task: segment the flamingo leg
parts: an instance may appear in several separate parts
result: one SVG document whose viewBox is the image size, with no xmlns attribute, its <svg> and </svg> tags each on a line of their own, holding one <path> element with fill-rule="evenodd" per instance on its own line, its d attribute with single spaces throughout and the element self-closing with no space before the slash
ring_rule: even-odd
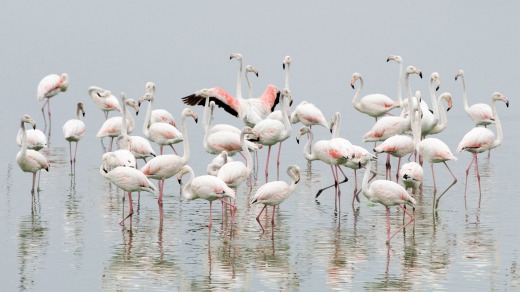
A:
<svg viewBox="0 0 520 292">
<path fill-rule="evenodd" d="M 399 205 L 410 218 L 410 220 L 405 224 L 398 229 L 393 235 L 389 237 L 386 243 L 389 244 L 390 240 L 398 233 L 402 230 L 412 222 L 416 219 L 401 205 Z"/>
<path fill-rule="evenodd" d="M 173 146 L 174 145 L 170 145 L 176 155 L 178 155 L 177 151 L 176 150 Z"/>
<path fill-rule="evenodd" d="M 480 177 L 478 165 L 478 157 L 476 152 L 475 154 L 475 165 L 477 178 L 478 182 L 479 192 L 479 202 L 478 206 L 480 209 L 481 201 L 481 190 Z"/>
<path fill-rule="evenodd" d="M 158 181 L 159 189 L 159 193 L 160 191 L 158 202 L 159 206 L 162 207 L 163 203 L 163 194 L 164 180 L 160 180 Z"/>
<path fill-rule="evenodd" d="M 133 215 L 133 206 L 131 192 L 128 192 L 129 204 L 129 212 L 127 216 L 118 224 L 123 225 L 125 220 Z M 132 222 L 130 219 L 130 226 L 132 226 Z M 124 198 L 123 196 L 123 200 L 124 202 Z"/>
<path fill-rule="evenodd" d="M 264 206 L 261 210 L 257 217 L 256 216 L 256 220 L 259 224 L 262 230 L 262 233 L 266 232 L 265 231 L 261 223 L 259 217 L 260 219 L 261 214 L 263 213 L 267 206 L 268 205 L 264 205 Z"/>
<path fill-rule="evenodd" d="M 160 149 L 160 155 L 163 155 L 163 147 L 161 144 Z"/>
<path fill-rule="evenodd" d="M 352 206 L 354 205 L 355 201 L 356 200 L 357 200 L 359 204 L 360 201 L 359 198 L 357 194 L 357 171 L 358 170 L 354 169 L 354 180 L 355 178 L 354 185 L 354 190 L 352 202 Z"/>
<path fill-rule="evenodd" d="M 237 208 L 236 205 L 233 204 L 224 200 L 225 199 L 219 199 L 222 203 L 228 205 L 230 208 L 231 219 L 233 222 L 234 215 L 236 211 Z"/>
<path fill-rule="evenodd" d="M 386 217 L 387 221 L 386 219 L 387 227 L 387 243 L 389 242 L 390 238 L 390 211 L 388 206 L 384 206 L 386 207 Z"/>
<path fill-rule="evenodd" d="M 75 174 L 76 161 L 77 151 L 79 142 L 76 142 L 75 144 L 74 159 L 73 158 L 74 166 L 74 172 Z"/>
<path fill-rule="evenodd" d="M 334 184 L 332 184 L 328 186 L 318 190 L 318 191 L 315 196 L 315 198 L 318 198 L 324 190 L 328 189 L 334 186 L 336 186 L 335 182 Z M 348 178 L 345 176 L 344 180 L 338 183 L 339 184 L 340 184 L 344 183 L 348 181 Z"/>
<path fill-rule="evenodd" d="M 32 183 L 31 194 L 34 195 L 35 180 L 36 178 L 36 173 L 37 172 L 33 173 L 32 178 Z"/>
<path fill-rule="evenodd" d="M 468 167 L 465 172 L 466 173 L 465 182 L 465 194 L 464 192 L 465 202 L 466 200 L 467 183 L 469 172 L 469 170 L 471 167 L 476 158 L 477 153 L 474 153 L 473 157 Z"/>
<path fill-rule="evenodd" d="M 282 145 L 282 141 L 281 143 L 280 141 L 279 146 L 277 158 L 277 180 L 279 180 L 279 173 L 280 157 Z"/>
<path fill-rule="evenodd" d="M 272 217 L 271 221 L 273 230 L 274 230 L 274 229 L 275 223 L 274 225 L 275 214 L 276 206 L 273 206 Z"/>
<path fill-rule="evenodd" d="M 390 180 L 391 180 L 391 169 L 390 158 L 390 154 L 387 154 L 386 167 L 385 175 L 385 179 Z"/>
<path fill-rule="evenodd" d="M 69 141 L 69 154 L 70 160 L 71 174 L 73 170 L 72 167 L 73 160 L 72 157 L 72 145 L 71 147 L 72 142 Z"/>
<path fill-rule="evenodd" d="M 115 138 L 111 137 L 110 138 L 109 152 L 112 152 L 113 139 Z"/>
<path fill-rule="evenodd" d="M 108 111 L 104 111 L 105 120 L 109 119 L 108 118 Z"/>
<path fill-rule="evenodd" d="M 438 208 L 438 205 L 439 201 L 444 194 L 455 184 L 457 183 L 457 179 L 450 168 L 449 167 L 446 162 L 443 162 L 446 167 L 449 171 L 453 178 L 453 181 L 439 197 L 438 197 L 436 201 L 435 208 Z"/>
<path fill-rule="evenodd" d="M 266 179 L 266 184 L 268 181 L 268 168 L 270 156 L 271 148 L 271 146 L 269 146 L 268 149 L 268 153 L 266 161 L 265 175 Z"/>
<path fill-rule="evenodd" d="M 41 109 L 44 120 L 45 126 L 44 132 L 45 131 L 47 127 L 47 123 L 46 118 L 44 111 L 45 107 L 49 101 L 49 99 L 47 98 L 43 105 Z"/>
<path fill-rule="evenodd" d="M 401 157 L 398 157 L 398 164 L 396 170 L 397 168 L 396 177 L 396 183 L 398 183 L 399 179 L 399 174 L 401 159 Z"/>
</svg>

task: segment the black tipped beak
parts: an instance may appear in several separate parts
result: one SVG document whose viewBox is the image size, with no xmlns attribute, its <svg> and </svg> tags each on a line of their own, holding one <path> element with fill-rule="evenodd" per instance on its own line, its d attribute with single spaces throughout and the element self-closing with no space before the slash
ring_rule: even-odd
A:
<svg viewBox="0 0 520 292">
<path fill-rule="evenodd" d="M 446 111 L 450 111 L 451 107 L 450 107 L 446 109 L 448 110 Z"/>
<path fill-rule="evenodd" d="M 293 100 L 291 100 L 289 106 L 292 106 Z"/>
<path fill-rule="evenodd" d="M 439 90 L 439 86 L 437 86 L 436 89 L 437 92 Z"/>
<path fill-rule="evenodd" d="M 285 64 L 283 62 L 282 66 L 285 71 Z"/>
<path fill-rule="evenodd" d="M 390 58 L 387 58 L 387 62 L 391 61 L 390 60 Z"/>
<path fill-rule="evenodd" d="M 180 179 L 178 179 L 178 183 L 181 184 L 182 182 L 182 180 Z"/>
<path fill-rule="evenodd" d="M 422 80 L 422 72 L 420 72 L 419 75 Z"/>
<path fill-rule="evenodd" d="M 139 111 L 136 111 L 136 117 L 138 115 Z"/>
<path fill-rule="evenodd" d="M 259 73 L 254 74 L 258 77 L 259 77 Z"/>
<path fill-rule="evenodd" d="M 196 117 L 195 122 L 198 123 L 198 119 Z"/>
<path fill-rule="evenodd" d="M 85 112 L 83 112 L 83 117 L 85 117 Z"/>
<path fill-rule="evenodd" d="M 455 81 L 457 81 L 457 75 L 455 78 Z"/>
<path fill-rule="evenodd" d="M 506 107 L 509 107 L 509 102 L 506 102 Z"/>
<path fill-rule="evenodd" d="M 299 178 L 296 182 L 295 180 L 295 184 L 298 184 L 300 180 Z"/>
<path fill-rule="evenodd" d="M 156 157 L 156 154 L 152 153 L 150 153 L 151 156 Z"/>
<path fill-rule="evenodd" d="M 36 125 L 33 125 L 33 130 L 35 130 L 36 129 Z"/>
<path fill-rule="evenodd" d="M 334 132 L 333 131 L 332 127 L 330 130 L 330 133 Z"/>
<path fill-rule="evenodd" d="M 297 144 L 299 144 L 299 140 L 300 139 L 296 138 Z"/>
<path fill-rule="evenodd" d="M 103 170 L 105 173 L 109 173 L 108 172 L 104 167 Z"/>
<path fill-rule="evenodd" d="M 141 106 L 141 102 L 139 100 L 138 105 L 139 108 Z"/>
<path fill-rule="evenodd" d="M 45 168 L 46 171 L 48 172 L 49 171 L 49 167 Z"/>
<path fill-rule="evenodd" d="M 352 83 L 351 85 L 352 89 L 355 89 L 355 87 Z"/>
</svg>

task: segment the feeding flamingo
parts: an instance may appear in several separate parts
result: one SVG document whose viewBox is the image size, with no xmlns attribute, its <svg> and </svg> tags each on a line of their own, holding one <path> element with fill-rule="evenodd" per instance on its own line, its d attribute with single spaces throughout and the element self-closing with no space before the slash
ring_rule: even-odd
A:
<svg viewBox="0 0 520 292">
<path fill-rule="evenodd" d="M 186 118 L 190 116 L 197 122 L 198 117 L 191 109 L 185 108 L 182 113 L 182 118 L 183 144 L 183 157 L 173 154 L 169 154 L 157 156 L 152 159 L 143 166 L 141 170 L 147 177 L 159 180 L 158 184 L 159 186 L 159 195 L 158 204 L 162 207 L 163 199 L 164 180 L 173 176 L 179 172 L 183 166 L 187 164 L 190 158 L 190 150 L 186 126 Z"/>
<path fill-rule="evenodd" d="M 409 195 L 409 193 L 400 185 L 394 182 L 386 180 L 376 180 L 369 184 L 369 172 L 370 174 L 373 161 L 371 159 L 367 164 L 362 185 L 362 191 L 366 198 L 375 203 L 379 203 L 385 206 L 386 210 L 387 228 L 387 239 L 386 243 L 389 244 L 391 239 L 399 232 L 416 219 L 407 210 L 402 206 L 407 204 L 415 207 L 416 203 L 415 199 Z M 390 235 L 390 206 L 396 206 L 397 204 L 411 219 L 397 230 L 397 231 Z"/>
<path fill-rule="evenodd" d="M 49 164 L 46 158 L 40 153 L 34 150 L 27 149 L 27 137 L 25 128 L 25 124 L 28 123 L 32 125 L 34 130 L 36 128 L 36 124 L 34 120 L 27 114 L 22 116 L 20 126 L 21 131 L 22 129 L 22 145 L 21 150 L 17 153 L 16 160 L 20 168 L 25 172 L 31 172 L 33 175 L 32 180 L 32 184 L 31 193 L 34 194 L 34 189 L 35 183 L 36 173 L 42 169 L 49 170 Z M 39 192 L 39 186 L 38 189 Z"/>
<path fill-rule="evenodd" d="M 259 218 L 262 213 L 266 210 L 267 206 L 273 206 L 273 211 L 271 221 L 272 228 L 274 228 L 275 208 L 287 199 L 289 195 L 293 193 L 296 188 L 296 184 L 300 181 L 300 169 L 297 165 L 292 165 L 287 168 L 287 173 L 291 179 L 291 183 L 290 185 L 284 181 L 275 181 L 267 183 L 263 185 L 256 191 L 255 195 L 251 198 L 250 203 L 251 205 L 258 204 L 263 204 L 264 206 L 261 210 L 256 219 L 262 229 L 262 234 L 265 230 L 262 225 Z"/>
<path fill-rule="evenodd" d="M 465 196 L 466 197 L 467 182 L 469 170 L 474 161 L 475 162 L 475 166 L 479 190 L 479 208 L 480 206 L 481 189 L 480 186 L 480 176 L 478 166 L 478 154 L 497 147 L 501 145 L 503 140 L 503 132 L 496 108 L 496 101 L 500 100 L 505 103 L 507 108 L 509 104 L 508 98 L 500 93 L 496 92 L 492 96 L 492 112 L 497 130 L 497 138 L 495 139 L 494 133 L 489 129 L 481 127 L 475 127 L 467 133 L 465 135 L 457 147 L 457 152 L 464 150 L 473 153 L 473 157 L 466 171 Z"/>
<path fill-rule="evenodd" d="M 79 140 L 84 136 L 85 132 L 85 125 L 83 121 L 81 121 L 81 116 L 85 116 L 84 106 L 82 102 L 78 102 L 76 112 L 77 118 L 68 120 L 63 126 L 62 130 L 65 138 L 65 140 L 69 142 L 69 150 L 70 156 L 71 172 L 72 170 L 72 165 L 74 162 L 74 169 L 75 171 L 76 157 Z M 74 153 L 74 157 L 72 157 L 72 145 L 71 147 L 72 142 L 76 142 Z"/>
<path fill-rule="evenodd" d="M 65 92 L 68 88 L 69 82 L 69 77 L 67 73 L 62 73 L 61 76 L 56 74 L 50 74 L 41 79 L 38 85 L 37 92 L 37 97 L 40 102 L 46 97 L 46 100 L 42 107 L 42 114 L 44 118 L 45 126 L 45 130 L 47 126 L 46 118 L 44 112 L 45 105 L 47 105 L 48 109 L 49 123 L 51 123 L 50 98 L 56 95 L 61 92 Z"/>
<path fill-rule="evenodd" d="M 117 98 L 109 91 L 99 87 L 95 86 L 91 86 L 88 90 L 89 95 L 97 106 L 104 112 L 105 120 L 108 120 L 108 111 L 117 111 L 121 112 L 121 106 L 120 106 Z"/>
<path fill-rule="evenodd" d="M 189 106 L 200 105 L 205 106 L 205 98 L 208 97 L 215 102 L 218 106 L 223 108 L 227 112 L 243 120 L 247 126 L 252 127 L 266 117 L 274 108 L 278 102 L 280 93 L 278 89 L 273 85 L 269 84 L 264 92 L 260 97 L 256 98 L 242 99 L 241 90 L 242 58 L 240 54 L 231 54 L 230 59 L 234 58 L 240 61 L 240 65 L 237 80 L 237 93 L 235 97 L 218 87 L 206 89 L 202 89 L 191 95 L 182 98 L 182 101 Z"/>
<path fill-rule="evenodd" d="M 182 193 L 185 198 L 189 200 L 194 200 L 200 198 L 209 201 L 210 205 L 210 215 L 208 227 L 210 233 L 211 232 L 212 222 L 212 202 L 217 199 L 233 208 L 232 215 L 236 210 L 236 206 L 224 200 L 226 198 L 236 199 L 234 190 L 229 187 L 220 179 L 214 176 L 209 175 L 195 176 L 193 169 L 189 165 L 184 165 L 177 177 L 180 184 L 182 179 L 182 178 L 186 173 L 190 173 L 190 178 L 183 188 Z"/>
</svg>

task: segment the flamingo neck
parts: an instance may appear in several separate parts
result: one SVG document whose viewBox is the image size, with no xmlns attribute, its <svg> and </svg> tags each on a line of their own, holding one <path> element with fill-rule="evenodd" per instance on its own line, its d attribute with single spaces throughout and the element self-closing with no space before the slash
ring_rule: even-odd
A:
<svg viewBox="0 0 520 292">
<path fill-rule="evenodd" d="M 439 133 L 445 129 L 447 125 L 447 115 L 442 104 L 442 99 L 446 99 L 447 100 L 444 96 L 440 96 L 438 99 L 437 108 L 438 108 L 438 112 L 440 115 L 440 119 L 439 123 L 435 125 L 435 127 L 431 130 L 429 134 L 435 134 Z"/>
<path fill-rule="evenodd" d="M 245 76 L 248 84 L 248 96 L 249 98 L 253 98 L 253 93 L 252 84 L 249 78 L 247 72 Z"/>
<path fill-rule="evenodd" d="M 399 74 L 397 90 L 397 95 L 400 107 L 402 108 L 403 107 L 402 90 L 403 69 L 403 62 L 401 62 L 399 66 Z"/>
<path fill-rule="evenodd" d="M 290 66 L 289 62 L 287 65 L 286 63 L 286 67 L 285 82 L 285 88 L 290 89 L 289 86 L 289 82 Z"/>
<path fill-rule="evenodd" d="M 194 177 L 194 172 L 192 168 L 190 167 L 188 167 L 188 172 L 190 177 L 188 181 L 184 187 L 182 193 L 185 198 L 189 200 L 193 200 L 198 198 L 196 195 L 191 192 L 191 187 L 192 181 Z"/>
<path fill-rule="evenodd" d="M 492 103 L 492 110 L 493 116 L 495 120 L 495 123 L 497 131 L 497 139 L 495 140 L 494 141 L 491 148 L 495 148 L 502 144 L 503 140 L 503 132 L 501 124 L 497 113 L 496 106 L 496 100 L 494 99 Z"/>
<path fill-rule="evenodd" d="M 421 112 L 422 110 L 419 103 L 418 99 L 415 96 L 409 99 L 409 115 L 410 123 L 412 127 L 412 131 L 413 143 L 415 149 L 419 143 L 421 139 L 422 130 L 421 121 Z"/>
<path fill-rule="evenodd" d="M 186 121 L 187 115 L 182 115 L 181 125 L 182 125 L 183 145 L 183 155 L 181 159 L 182 160 L 182 164 L 185 165 L 188 163 L 190 156 L 190 151 L 188 137 L 186 125 Z"/>
<path fill-rule="evenodd" d="M 122 121 L 121 134 L 122 136 L 126 136 L 128 131 L 127 124 L 127 116 L 131 113 L 127 112 L 126 101 L 123 97 L 122 102 Z"/>
<path fill-rule="evenodd" d="M 245 138 L 245 132 L 242 131 L 240 135 L 240 140 L 242 147 L 242 154 L 245 155 L 246 159 L 246 164 L 248 175 L 252 172 L 253 168 L 253 163 L 252 158 L 247 146 Z M 227 162 L 223 163 L 225 164 Z M 226 161 L 227 159 L 224 160 Z"/>
<path fill-rule="evenodd" d="M 365 172 L 363 177 L 362 186 L 362 190 L 365 197 L 371 201 L 372 201 L 373 196 L 374 195 L 370 192 L 368 183 L 369 181 L 369 177 L 371 172 L 372 164 L 372 160 L 369 160 L 366 166 Z"/>
<path fill-rule="evenodd" d="M 287 113 L 289 108 L 289 101 L 287 97 L 285 96 L 283 96 L 281 112 L 282 114 L 282 121 L 284 125 L 285 131 L 286 136 L 289 137 L 291 133 L 291 129 L 292 127 Z"/>
<path fill-rule="evenodd" d="M 435 89 L 433 84 L 434 82 L 433 78 L 432 80 L 431 78 L 429 87 L 430 91 L 430 96 L 433 114 L 435 124 L 438 124 L 439 120 L 439 111 L 440 109 L 438 107 L 436 93 L 436 87 Z"/>
<path fill-rule="evenodd" d="M 360 96 L 362 88 L 363 88 L 364 82 L 362 77 L 359 77 L 360 85 L 357 90 L 353 98 L 352 103 L 355 108 L 359 111 L 361 110 L 361 105 L 358 99 L 359 95 Z"/>
<path fill-rule="evenodd" d="M 153 98 L 149 100 L 149 104 L 148 105 L 146 114 L 145 121 L 143 125 L 143 134 L 147 137 L 149 137 L 149 134 L 148 129 L 150 125 L 151 115 L 152 110 L 153 106 Z"/>
<path fill-rule="evenodd" d="M 308 133 L 309 138 L 305 145 L 304 150 L 304 155 L 306 159 L 310 161 L 318 159 L 316 157 L 316 155 L 311 154 L 311 147 L 313 140 L 313 134 L 311 130 L 309 130 Z"/>
<path fill-rule="evenodd" d="M 207 128 L 206 125 L 208 121 L 207 118 L 209 110 L 209 97 L 208 95 L 205 99 L 205 102 L 203 115 L 202 122 L 203 129 L 206 133 Z"/>
<path fill-rule="evenodd" d="M 241 85 L 242 67 L 242 61 L 243 60 L 239 59 L 239 69 L 237 77 L 236 97 L 237 98 L 242 98 L 241 87 L 242 87 Z"/>
<path fill-rule="evenodd" d="M 340 123 L 341 119 L 339 113 L 337 113 L 334 117 L 334 123 L 332 131 L 332 139 L 337 138 L 339 137 L 340 129 Z"/>
<path fill-rule="evenodd" d="M 408 96 L 407 95 L 408 100 L 409 112 L 411 112 L 410 108 L 412 96 L 412 92 L 410 84 L 409 77 L 410 73 L 407 72 L 405 75 L 405 81 L 406 89 Z"/>
<path fill-rule="evenodd" d="M 77 111 L 77 119 L 80 120 L 81 120 L 81 113 L 80 115 L 81 110 L 78 106 Z"/>
<path fill-rule="evenodd" d="M 463 90 L 463 98 L 464 110 L 467 112 L 469 112 L 468 99 L 466 86 L 464 77 L 462 74 L 460 77 L 462 82 Z"/>
<path fill-rule="evenodd" d="M 24 121 L 21 121 L 20 127 L 21 133 L 22 131 L 21 137 L 21 141 L 22 147 L 20 151 L 20 153 L 23 155 L 21 156 L 25 156 L 27 151 L 27 137 L 26 130 L 24 125 Z"/>
</svg>

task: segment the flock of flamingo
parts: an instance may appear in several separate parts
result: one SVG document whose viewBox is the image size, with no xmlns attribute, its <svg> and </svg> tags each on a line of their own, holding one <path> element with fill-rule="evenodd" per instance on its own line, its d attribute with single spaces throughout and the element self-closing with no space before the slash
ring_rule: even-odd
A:
<svg viewBox="0 0 520 292">
<path fill-rule="evenodd" d="M 307 140 L 303 148 L 304 157 L 309 161 L 319 160 L 331 166 L 334 184 L 318 191 L 317 198 L 323 190 L 335 186 L 338 210 L 341 205 L 341 184 L 348 180 L 342 167 L 354 169 L 354 190 L 352 204 L 359 200 L 358 194 L 362 192 L 367 199 L 386 206 L 387 230 L 387 242 L 415 219 L 405 205 L 416 206 L 415 196 L 422 192 L 423 172 L 423 159 L 430 163 L 434 190 L 434 210 L 438 207 L 440 198 L 458 181 L 446 162 L 457 159 L 444 142 L 431 136 L 445 130 L 447 123 L 446 112 L 452 108 L 452 96 L 448 92 L 436 97 L 440 82 L 439 73 L 432 73 L 429 82 L 431 106 L 425 102 L 419 91 L 412 95 L 410 75 L 422 76 L 422 71 L 412 65 L 404 68 L 402 57 L 394 55 L 388 57 L 387 62 L 393 61 L 400 65 L 396 100 L 382 94 L 361 95 L 364 80 L 360 73 L 354 73 L 350 83 L 355 92 L 352 102 L 356 110 L 375 118 L 375 124 L 363 137 L 363 142 L 375 142 L 372 152 L 340 136 L 341 115 L 337 111 L 329 122 L 315 105 L 304 100 L 291 110 L 293 100 L 289 86 L 291 56 L 284 57 L 285 85 L 281 90 L 270 83 L 260 97 L 254 97 L 248 73 L 258 74 L 257 69 L 250 65 L 244 68 L 249 89 L 247 99 L 242 96 L 243 57 L 235 52 L 229 58 L 238 60 L 239 67 L 235 97 L 221 88 L 205 88 L 183 98 L 183 102 L 190 106 L 203 105 L 204 150 L 216 156 L 207 167 L 208 174 L 197 176 L 189 165 L 190 149 L 186 125 L 188 118 L 198 121 L 198 116 L 190 107 L 182 110 L 180 131 L 171 113 L 163 109 L 153 109 L 155 85 L 152 81 L 145 84 L 145 94 L 136 101 L 121 93 L 120 102 L 110 91 L 94 86 L 89 87 L 88 93 L 96 105 L 104 112 L 105 122 L 96 134 L 105 149 L 102 138 L 110 137 L 110 144 L 101 159 L 100 174 L 128 194 L 129 211 L 120 224 L 129 218 L 131 225 L 133 210 L 132 193 L 143 191 L 153 193 L 159 192 L 158 203 L 161 210 L 163 205 L 164 181 L 176 175 L 180 184 L 184 175 L 189 174 L 189 179 L 182 189 L 182 195 L 189 200 L 201 198 L 210 202 L 209 230 L 212 224 L 212 201 L 219 200 L 229 208 L 231 223 L 236 212 L 235 200 L 238 187 L 252 178 L 253 164 L 258 164 L 258 152 L 264 145 L 268 148 L 265 170 L 265 184 L 258 188 L 249 203 L 265 205 L 256 218 L 263 232 L 264 228 L 259 218 L 269 205 L 273 207 L 271 222 L 274 229 L 274 209 L 294 191 L 300 179 L 300 168 L 293 164 L 286 169 L 292 182 L 278 181 L 267 182 L 271 147 L 278 144 L 277 169 L 279 175 L 281 143 L 291 136 L 291 124 L 303 124 L 295 136 L 298 142 L 306 135 Z M 463 70 L 457 70 L 455 80 L 462 80 L 464 109 L 476 126 L 460 140 L 456 152 L 467 151 L 474 155 L 466 171 L 466 186 L 469 171 L 474 162 L 480 192 L 480 177 L 478 167 L 478 154 L 497 147 L 503 142 L 503 132 L 496 108 L 496 100 L 509 105 L 507 97 L 495 91 L 491 97 L 491 105 L 481 103 L 469 106 Z M 43 169 L 49 170 L 47 159 L 38 151 L 47 146 L 46 134 L 36 128 L 36 121 L 26 113 L 21 119 L 17 142 L 21 149 L 15 158 L 22 171 L 33 173 L 31 192 L 34 196 L 36 175 Z M 84 103 L 78 102 L 76 118 L 68 120 L 62 127 L 65 140 L 69 142 L 71 172 L 75 172 L 77 147 L 87 128 L 80 117 L 85 116 Z M 52 74 L 43 78 L 38 85 L 37 99 L 44 102 L 42 112 L 46 127 L 45 105 L 51 121 L 50 98 L 68 89 L 69 77 L 66 73 L 61 75 Z M 453 178 L 453 182 L 437 197 L 434 163 L 443 163 Z M 217 106 L 240 119 L 246 124 L 242 129 L 226 124 L 212 125 Z M 390 206 L 399 206 L 411 219 L 390 235 Z M 142 131 L 145 137 L 128 135 L 134 131 L 135 123 L 130 108 L 137 112 L 146 100 L 148 105 Z M 372 181 L 377 174 L 372 170 L 377 153 L 387 153 L 386 178 Z M 332 133 L 331 139 L 313 141 L 312 125 L 324 127 Z M 390 156 L 398 157 L 397 173 L 394 182 L 391 169 Z M 365 168 L 360 191 L 357 187 L 357 169 Z M 182 142 L 183 152 L 181 157 L 173 145 Z M 402 108 L 401 115 L 393 115 L 389 112 L 395 108 Z M 172 147 L 174 154 L 164 154 L 164 146 Z M 150 143 L 158 143 L 160 150 L 158 156 Z M 110 111 L 121 112 L 120 116 L 108 118 Z M 232 158 L 237 152 L 244 158 L 244 162 Z M 497 137 L 487 126 L 492 124 L 496 126 Z M 136 159 L 143 159 L 144 165 L 138 169 Z M 407 156 L 409 161 L 401 166 L 401 158 Z M 117 150 L 111 149 L 115 137 Z M 157 187 L 148 179 L 157 179 Z M 406 98 L 401 97 L 404 84 Z M 280 110 L 274 110 L 278 103 L 282 104 Z M 26 129 L 24 124 L 30 124 L 32 129 Z M 442 104 L 447 103 L 447 111 Z"/>
</svg>

